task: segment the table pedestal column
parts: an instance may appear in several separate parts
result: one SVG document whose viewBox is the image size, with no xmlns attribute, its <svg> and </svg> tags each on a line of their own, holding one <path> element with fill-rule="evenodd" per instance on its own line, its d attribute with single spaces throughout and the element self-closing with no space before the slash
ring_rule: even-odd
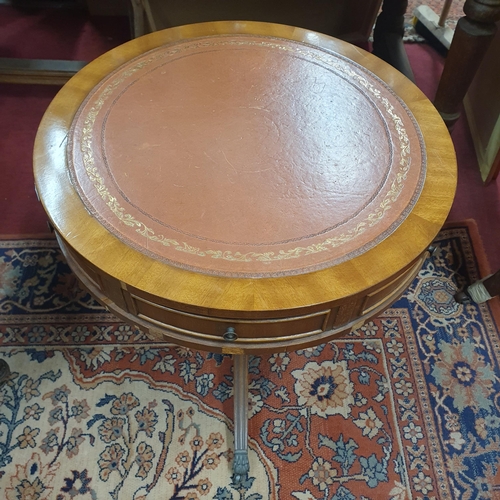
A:
<svg viewBox="0 0 500 500">
<path fill-rule="evenodd" d="M 248 448 L 248 355 L 234 355 L 233 358 L 234 365 L 233 369 L 234 375 L 233 383 L 234 399 L 234 439 L 235 447 L 233 469 L 235 482 L 239 482 L 245 478 L 249 471 Z"/>
<path fill-rule="evenodd" d="M 9 366 L 7 362 L 3 360 L 0 360 L 0 388 L 6 383 L 9 378 L 11 373 L 10 370 Z"/>
</svg>

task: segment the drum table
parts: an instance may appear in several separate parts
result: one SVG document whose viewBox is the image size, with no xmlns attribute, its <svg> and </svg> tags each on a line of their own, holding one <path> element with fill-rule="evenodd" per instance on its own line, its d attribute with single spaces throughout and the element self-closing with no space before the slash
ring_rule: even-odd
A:
<svg viewBox="0 0 500 500">
<path fill-rule="evenodd" d="M 36 139 L 34 163 L 37 190 L 71 268 L 93 295 L 120 317 L 159 338 L 195 348 L 234 355 L 235 437 L 235 480 L 247 474 L 247 355 L 311 347 L 360 326 L 365 320 L 387 307 L 412 281 L 451 207 L 456 183 L 456 161 L 448 132 L 432 105 L 411 82 L 381 60 L 345 42 L 299 28 L 254 22 L 215 22 L 180 27 L 150 34 L 118 47 L 89 64 L 64 86 L 45 113 Z"/>
</svg>

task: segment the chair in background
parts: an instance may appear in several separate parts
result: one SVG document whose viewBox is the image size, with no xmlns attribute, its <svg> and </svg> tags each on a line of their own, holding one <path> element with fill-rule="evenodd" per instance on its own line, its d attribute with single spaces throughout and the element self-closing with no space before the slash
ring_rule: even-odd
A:
<svg viewBox="0 0 500 500">
<path fill-rule="evenodd" d="M 367 44 L 375 22 L 373 53 L 393 66 L 414 81 L 413 74 L 403 45 L 404 17 L 408 4 L 407 0 L 312 0 L 306 3 L 302 0 L 256 0 L 252 1 L 216 0 L 205 2 L 198 0 L 131 0 L 133 11 L 133 32 L 136 37 L 152 31 L 193 23 L 220 20 L 246 20 L 268 22 L 291 25 L 323 33 L 362 46 Z"/>
<path fill-rule="evenodd" d="M 130 0 L 134 14 L 133 18 L 135 37 L 140 36 L 146 33 L 176 26 L 209 21 L 233 20 L 268 22 L 295 26 L 331 35 L 352 43 L 362 43 L 368 40 L 381 4 L 383 0 L 311 0 L 307 2 L 300 0 L 245 0 L 241 1 L 227 0 L 212 0 L 208 2 L 201 0 Z"/>
</svg>

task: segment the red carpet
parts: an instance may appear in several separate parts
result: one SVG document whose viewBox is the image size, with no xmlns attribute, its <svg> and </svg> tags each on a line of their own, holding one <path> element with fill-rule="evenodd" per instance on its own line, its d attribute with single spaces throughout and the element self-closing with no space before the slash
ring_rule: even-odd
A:
<svg viewBox="0 0 500 500">
<path fill-rule="evenodd" d="M 32 151 L 37 128 L 45 110 L 57 92 L 59 87 L 38 85 L 0 84 L 0 170 L 2 177 L 0 184 L 0 234 L 30 234 L 48 231 L 47 218 L 36 197 L 32 169 Z M 32 11 L 21 11 L 8 6 L 0 6 L 0 57 L 82 60 L 89 61 L 129 39 L 129 25 L 127 18 L 92 18 L 82 11 L 59 9 Z"/>
<path fill-rule="evenodd" d="M 130 35 L 128 19 L 124 17 L 90 17 L 84 10 L 58 9 L 19 10 L 8 6 L 0 6 L 0 57 L 10 57 L 40 59 L 58 59 L 90 61 L 105 52 L 129 39 Z"/>
</svg>

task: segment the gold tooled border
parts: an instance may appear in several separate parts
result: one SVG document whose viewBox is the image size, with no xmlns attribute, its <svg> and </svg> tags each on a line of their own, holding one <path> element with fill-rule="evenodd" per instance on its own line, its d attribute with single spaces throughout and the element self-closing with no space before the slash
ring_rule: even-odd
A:
<svg viewBox="0 0 500 500">
<path fill-rule="evenodd" d="M 415 191 L 410 201 L 398 219 L 381 235 L 363 247 L 335 260 L 335 263 L 340 263 L 367 251 L 391 234 L 403 221 L 416 203 L 423 188 L 426 170 L 426 157 L 424 144 L 421 132 L 415 119 L 403 101 L 381 79 L 359 64 L 339 54 L 330 52 L 324 49 L 286 39 L 292 46 L 270 40 L 280 40 L 273 37 L 264 37 L 268 40 L 252 40 L 255 36 L 231 34 L 196 39 L 191 43 L 184 41 L 173 44 L 171 49 L 165 50 L 165 46 L 153 49 L 151 58 L 144 60 L 142 54 L 136 64 L 122 73 L 102 90 L 84 120 L 80 146 L 85 172 L 100 196 L 119 221 L 130 227 L 136 227 L 136 232 L 148 240 L 179 251 L 200 257 L 208 257 L 236 262 L 246 262 L 259 261 L 264 263 L 292 259 L 329 250 L 340 246 L 356 238 L 367 229 L 379 223 L 402 192 L 407 175 L 411 165 L 410 143 L 403 121 L 387 98 L 382 96 L 380 91 L 363 76 L 349 68 L 346 63 L 356 67 L 377 81 L 397 99 L 412 121 L 420 143 L 422 159 L 420 177 Z M 268 47 L 307 57 L 338 71 L 351 78 L 367 90 L 374 99 L 380 102 L 391 119 L 398 136 L 400 153 L 399 168 L 389 190 L 374 212 L 368 215 L 352 229 L 342 234 L 308 246 L 298 246 L 292 249 L 263 252 L 250 251 L 245 253 L 216 249 L 201 249 L 180 241 L 157 234 L 144 223 L 125 211 L 116 198 L 110 193 L 96 167 L 92 147 L 93 130 L 95 121 L 105 102 L 121 83 L 138 71 L 158 59 L 168 57 L 194 47 L 212 47 L 226 45 L 240 46 L 247 45 Z M 197 268 L 168 260 L 174 266 L 216 275 L 254 277 L 298 274 L 324 268 L 333 265 L 330 261 L 298 270 L 267 273 L 243 272 L 228 272 Z M 75 122 L 79 119 L 83 109 L 93 95 L 92 93 L 82 104 L 73 121 L 73 132 Z M 73 133 L 68 144 L 68 161 L 72 162 Z M 167 260 L 161 256 L 149 251 L 152 255 Z M 333 56 L 343 62 L 332 61 Z M 241 39 L 228 41 L 227 37 Z"/>
</svg>

